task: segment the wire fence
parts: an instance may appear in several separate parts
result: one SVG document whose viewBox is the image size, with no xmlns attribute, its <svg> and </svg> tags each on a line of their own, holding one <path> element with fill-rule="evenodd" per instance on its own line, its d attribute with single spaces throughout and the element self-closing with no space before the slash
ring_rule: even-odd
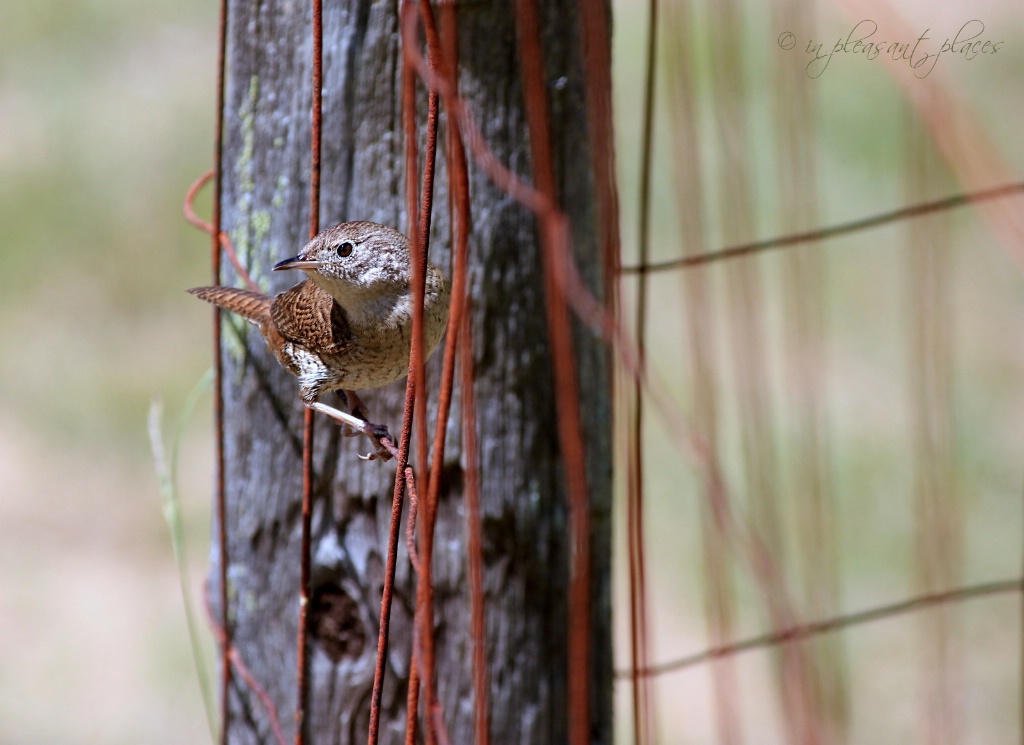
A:
<svg viewBox="0 0 1024 745">
<path fill-rule="evenodd" d="M 962 697 L 972 686 L 966 669 L 972 655 L 956 610 L 968 600 L 985 603 L 1022 590 L 1021 576 L 965 583 L 968 490 L 955 464 L 964 448 L 956 419 L 957 372 L 955 240 L 938 219 L 959 207 L 974 206 L 1013 262 L 1022 254 L 1021 183 L 1001 165 L 998 151 L 966 112 L 951 80 L 938 74 L 917 88 L 891 67 L 906 99 L 905 206 L 823 228 L 820 168 L 816 161 L 814 80 L 800 80 L 779 60 L 773 108 L 778 187 L 773 203 L 783 235 L 758 240 L 752 136 L 747 125 L 748 76 L 739 53 L 715 66 L 705 80 L 687 43 L 698 32 L 735 45 L 745 34 L 743 4 L 722 0 L 700 17 L 689 3 L 649 4 L 640 130 L 639 148 L 636 262 L 622 265 L 612 109 L 609 21 L 603 2 L 579 2 L 591 155 L 606 279 L 602 293 L 591 292 L 580 276 L 553 166 L 542 30 L 535 0 L 516 0 L 515 26 L 533 178 L 527 184 L 493 154 L 459 92 L 458 4 L 401 3 L 402 107 L 406 163 L 404 188 L 410 241 L 414 248 L 412 353 L 395 476 L 368 743 L 377 742 L 402 515 L 408 503 L 410 531 L 404 538 L 418 581 L 407 701 L 406 742 L 449 742 L 436 682 L 432 582 L 432 554 L 452 398 L 459 395 L 463 451 L 472 627 L 475 742 L 490 741 L 482 549 L 471 313 L 467 279 L 472 204 L 467 169 L 477 167 L 537 217 L 544 269 L 547 329 L 553 352 L 559 446 L 563 458 L 571 564 L 566 705 L 570 743 L 590 742 L 591 677 L 572 672 L 591 669 L 591 526 L 572 317 L 602 335 L 617 365 L 617 427 L 625 533 L 623 602 L 629 642 L 620 646 L 617 679 L 629 683 L 629 702 L 621 716 L 636 743 L 685 741 L 665 701 L 676 698 L 667 677 L 698 665 L 707 665 L 705 726 L 715 742 L 852 742 L 864 670 L 850 652 L 849 629 L 913 614 L 917 649 L 904 649 L 899 664 L 917 666 L 920 742 L 969 742 Z M 903 536 L 900 569 L 914 589 L 893 601 L 852 602 L 846 588 L 846 520 L 860 525 L 840 485 L 846 462 L 829 419 L 840 393 L 828 381 L 830 340 L 836 333 L 825 312 L 832 288 L 827 254 L 840 238 L 895 224 L 906 227 L 906 285 L 894 291 L 910 307 L 899 352 L 906 354 L 904 474 L 910 481 L 911 534 Z M 429 432 L 423 346 L 423 298 L 442 110 L 454 252 L 452 304 L 432 436 Z M 303 565 L 298 648 L 296 742 L 307 742 L 309 571 L 313 419 L 307 410 L 304 444 Z M 688 463 L 693 525 L 667 532 L 692 547 L 689 564 L 674 564 L 658 527 L 678 514 L 663 494 L 665 465 L 673 460 Z M 321 3 L 315 0 L 311 28 L 314 61 L 310 237 L 319 230 Z M 674 182 L 678 251 L 653 259 L 655 175 L 660 169 Z M 255 687 L 233 648 L 226 575 L 221 577 L 222 725 L 226 743 L 233 670 Z M 218 204 L 223 174 L 216 168 L 213 224 L 191 217 L 213 240 L 215 281 L 220 281 L 221 251 L 247 278 L 221 225 Z M 809 3 L 776 2 L 772 22 L 804 39 L 817 29 Z M 770 650 L 768 683 L 750 686 L 736 656 L 753 649 Z M 663 637 L 696 625 L 707 645 L 684 654 L 664 654 Z M 223 454 L 218 451 L 218 513 L 221 571 L 228 571 Z M 752 720 L 746 694 L 752 687 L 774 713 L 771 733 Z M 222 6 L 218 112 L 223 110 L 226 1 Z M 686 360 L 678 371 L 657 352 L 665 346 L 682 348 Z M 936 198 L 933 183 L 950 183 L 949 170 L 960 180 L 960 192 Z M 865 10 L 905 31 L 881 3 L 865 3 Z M 656 123 L 669 123 L 669 146 L 661 148 Z M 427 90 L 426 114 L 417 111 L 417 87 Z M 891 537 L 878 532 L 878 551 L 892 551 Z M 653 283 L 667 276 L 679 277 L 672 290 Z M 707 178 L 709 150 L 719 173 Z M 727 247 L 708 251 L 712 233 Z M 218 119 L 217 165 L 224 133 Z M 972 148 L 951 130 L 974 136 Z"/>
</svg>

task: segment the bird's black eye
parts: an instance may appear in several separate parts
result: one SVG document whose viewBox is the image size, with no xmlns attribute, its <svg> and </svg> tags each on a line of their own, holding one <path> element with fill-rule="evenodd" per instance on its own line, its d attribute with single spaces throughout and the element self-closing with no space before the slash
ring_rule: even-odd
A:
<svg viewBox="0 0 1024 745">
<path fill-rule="evenodd" d="M 338 256 L 343 258 L 349 256 L 352 252 L 354 248 L 353 244 L 348 241 L 340 243 L 337 247 L 337 252 Z"/>
</svg>

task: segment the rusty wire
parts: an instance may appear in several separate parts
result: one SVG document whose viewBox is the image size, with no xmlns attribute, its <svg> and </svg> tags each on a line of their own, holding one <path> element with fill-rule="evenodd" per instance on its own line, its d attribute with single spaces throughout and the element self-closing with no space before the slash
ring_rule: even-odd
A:
<svg viewBox="0 0 1024 745">
<path fill-rule="evenodd" d="M 416 448 L 416 468 L 423 474 L 426 462 L 424 450 L 426 442 L 425 416 L 426 390 L 423 379 L 424 367 L 422 358 L 423 306 L 425 289 L 426 253 L 423 241 L 429 240 L 429 228 L 426 236 L 422 236 L 423 217 L 420 213 L 418 166 L 415 80 L 403 56 L 401 79 L 402 115 L 405 149 L 405 186 L 406 210 L 413 256 L 411 263 L 411 278 L 413 317 L 409 378 L 414 384 L 412 389 Z M 422 659 L 416 652 L 423 605 L 421 597 L 424 581 L 422 577 L 424 564 L 430 564 L 430 546 L 424 546 L 422 552 L 417 554 L 420 571 L 413 625 L 413 639 L 407 696 L 405 742 L 409 745 L 415 745 Z M 416 6 L 412 0 L 407 0 L 400 5 L 401 45 L 403 50 L 416 44 Z M 423 524 L 429 520 L 429 509 L 420 504 L 419 524 L 422 544 Z M 433 156 L 428 152 L 424 170 L 424 185 L 428 169 L 432 170 Z"/>
<path fill-rule="evenodd" d="M 259 291 L 259 287 L 242 264 L 227 233 L 214 228 L 213 224 L 205 221 L 196 214 L 194 207 L 194 202 L 200 190 L 213 179 L 215 171 L 210 169 L 197 179 L 187 190 L 183 206 L 183 210 L 186 221 L 211 236 L 219 235 L 219 250 L 226 256 L 240 278 L 250 290 Z M 215 204 L 219 204 L 219 199 L 215 198 Z M 220 277 L 216 277 L 214 281 L 220 281 Z"/>
<path fill-rule="evenodd" d="M 706 649 L 684 657 L 652 665 L 639 671 L 629 670 L 618 671 L 615 677 L 626 678 L 637 674 L 643 677 L 657 676 L 679 671 L 711 660 L 788 642 L 807 639 L 815 636 L 942 605 L 1024 590 L 1024 578 L 1015 578 L 984 583 L 916 596 L 893 603 L 818 621 L 780 628 L 770 633 Z"/>
<path fill-rule="evenodd" d="M 488 708 L 485 611 L 483 584 L 482 526 L 481 515 L 473 362 L 472 321 L 467 281 L 468 267 L 468 240 L 470 229 L 470 207 L 467 159 L 459 126 L 449 126 L 448 131 L 448 147 L 450 210 L 454 249 L 453 292 L 456 299 L 462 298 L 462 306 L 459 310 L 461 323 L 450 322 L 453 332 L 460 334 L 459 351 L 463 449 L 465 464 L 464 492 L 466 504 L 467 565 L 471 613 L 474 742 L 478 745 L 489 745 L 489 712 Z M 453 2 L 440 5 L 440 32 L 442 48 L 439 62 L 447 73 L 456 95 L 458 91 L 458 60 L 457 7 Z"/>
<path fill-rule="evenodd" d="M 485 603 L 483 585 L 482 526 L 476 424 L 476 410 L 474 386 L 472 321 L 467 303 L 467 312 L 463 319 L 461 331 L 460 370 L 463 446 L 465 461 L 465 492 L 466 506 L 467 557 L 471 610 L 471 633 L 473 653 L 474 741 L 477 745 L 486 745 L 490 742 L 489 731 L 489 700 L 487 682 Z"/>
<path fill-rule="evenodd" d="M 427 435 L 425 379 L 423 375 L 422 320 L 418 337 L 414 316 L 413 345 L 420 343 L 417 358 L 420 368 L 421 393 L 417 415 L 417 465 L 420 472 L 426 474 L 428 486 L 419 525 L 419 568 L 415 617 L 415 626 L 418 631 L 422 655 L 413 669 L 421 667 L 420 678 L 423 682 L 424 704 L 428 713 L 438 706 L 435 687 L 435 652 L 433 634 L 433 602 L 432 569 L 433 538 L 436 525 L 438 492 L 451 399 L 454 357 L 454 346 L 459 335 L 452 333 L 446 341 L 435 433 L 431 449 L 433 459 L 429 473 L 427 469 Z M 434 165 L 436 158 L 439 95 L 435 88 L 428 91 L 428 102 L 424 173 L 420 209 L 420 234 L 423 245 L 421 265 L 425 276 L 427 245 L 431 215 Z M 403 50 L 414 45 L 418 16 L 422 21 L 427 43 L 429 64 L 442 73 L 440 44 L 432 10 L 427 0 L 420 0 L 417 15 L 410 4 L 406 6 L 408 13 L 404 21 Z M 456 328 L 464 303 L 464 275 L 461 282 L 456 275 L 450 317 L 451 328 Z M 417 703 L 410 684 L 409 707 L 407 714 L 407 741 L 415 736 Z M 410 59 L 403 55 L 403 81 L 413 88 L 416 79 L 415 70 Z M 438 738 L 433 718 L 427 717 L 426 745 L 435 745 Z M 423 296 L 414 296 L 414 306 L 422 319 Z M 405 116 L 415 126 L 415 110 Z"/>
<path fill-rule="evenodd" d="M 515 4 L 515 22 L 534 180 L 538 192 L 544 196 L 549 207 L 539 218 L 549 340 L 554 363 L 558 439 L 564 460 L 569 512 L 568 693 L 568 742 L 572 745 L 583 745 L 590 741 L 590 568 L 590 519 L 584 454 L 570 316 L 564 288 L 556 277 L 571 260 L 568 224 L 564 214 L 556 209 L 556 193 L 537 6 L 534 0 L 518 0 Z"/>
<path fill-rule="evenodd" d="M 417 468 L 423 473 L 426 468 L 426 393 L 423 359 L 423 312 L 433 186 L 434 154 L 436 150 L 437 94 L 432 92 L 428 106 L 428 125 L 427 152 L 423 177 L 422 194 L 417 211 L 417 164 L 414 77 L 403 64 L 402 96 L 403 121 L 406 138 L 406 196 L 410 243 L 413 253 L 411 286 L 413 291 L 413 328 L 402 430 L 397 456 L 397 464 L 392 507 L 392 518 L 379 623 L 378 648 L 371 702 L 368 744 L 375 745 L 379 737 L 380 702 L 382 694 L 397 555 L 406 467 L 412 436 L 413 420 L 417 418 Z M 408 9 L 409 4 L 403 4 L 403 51 L 410 44 L 415 16 Z M 416 684 L 415 655 L 410 668 L 409 701 L 411 705 Z M 428 557 L 420 565 L 430 562 Z"/>
<path fill-rule="evenodd" d="M 427 97 L 427 126 L 422 188 L 419 200 L 419 222 L 414 233 L 420 253 L 413 263 L 413 368 L 417 382 L 416 419 L 416 468 L 422 474 L 427 474 L 427 399 L 423 347 L 423 311 L 432 202 L 434 166 L 437 149 L 437 91 L 429 90 Z M 431 567 L 434 519 L 428 490 L 427 499 L 421 503 L 419 559 L 420 568 L 416 588 L 416 604 L 408 702 L 406 713 L 406 743 L 416 743 L 420 688 L 422 684 L 427 711 L 434 701 L 434 660 Z M 416 73 L 402 54 L 402 121 L 406 130 L 406 159 L 407 208 L 411 224 L 417 212 L 417 170 Z M 418 8 L 415 2 L 402 3 L 402 49 L 416 45 Z M 436 739 L 428 721 L 426 732 L 426 745 L 434 745 Z M 436 55 L 431 47 L 430 64 L 437 65 Z M 422 656 L 416 653 L 422 644 Z"/>
<path fill-rule="evenodd" d="M 287 742 L 280 724 L 280 719 L 275 705 L 271 697 L 264 687 L 259 683 L 244 661 L 236 648 L 232 647 L 229 654 L 228 663 L 250 690 L 254 692 L 266 711 L 270 726 L 278 745 L 283 745 Z M 214 616 L 208 596 L 204 594 L 203 599 L 203 608 L 214 636 L 215 643 L 225 646 L 226 642 L 225 630 L 220 621 Z"/>
<path fill-rule="evenodd" d="M 297 638 L 297 681 L 295 721 L 295 745 L 302 745 L 306 742 L 309 719 L 307 710 L 309 695 L 309 656 L 308 621 L 310 601 L 312 508 L 314 481 L 313 463 L 314 429 L 314 411 L 306 406 L 303 412 L 301 543 L 300 596 Z M 313 239 L 319 231 L 320 213 L 320 185 L 321 165 L 323 30 L 322 21 L 322 0 L 312 0 L 312 31 L 313 43 L 311 97 L 311 150 L 309 212 L 309 239 Z"/>
<path fill-rule="evenodd" d="M 218 526 L 219 594 L 223 636 L 221 647 L 221 744 L 227 745 L 230 720 L 230 691 L 232 684 L 232 671 L 230 661 L 233 637 L 229 614 L 227 522 L 224 444 L 223 364 L 221 357 L 221 310 L 215 306 L 213 315 L 214 375 L 214 423 L 216 435 L 215 470 L 216 488 L 215 501 Z M 217 101 L 215 113 L 212 223 L 210 227 L 213 283 L 219 285 L 220 279 L 222 219 L 221 204 L 223 178 L 222 171 L 222 145 L 224 130 L 223 118 L 226 90 L 227 0 L 221 0 L 219 12 L 217 74 Z"/>
<path fill-rule="evenodd" d="M 641 376 L 633 379 L 631 423 L 627 448 L 627 521 L 630 612 L 630 645 L 634 668 L 646 667 L 648 656 L 647 590 L 645 561 L 644 518 L 643 420 L 644 402 Z M 638 248 L 641 265 L 647 265 L 650 247 L 650 232 L 652 151 L 656 76 L 658 0 L 648 0 L 647 50 L 641 128 L 641 156 L 639 190 Z M 639 745 L 648 742 L 652 734 L 650 680 L 635 675 L 632 682 L 634 742 Z M 641 272 L 638 281 L 635 316 L 635 335 L 640 369 L 646 368 L 647 303 L 647 274 Z"/>
<path fill-rule="evenodd" d="M 379 737 L 380 707 L 389 638 L 391 608 L 393 601 L 393 590 L 401 528 L 402 498 L 405 486 L 404 480 L 396 476 L 393 491 L 391 516 L 380 612 L 378 622 L 378 640 L 373 683 L 371 694 L 368 745 L 376 745 Z M 412 431 L 414 381 L 411 375 L 407 379 L 402 428 L 396 454 L 396 474 L 405 473 Z"/>
<path fill-rule="evenodd" d="M 609 7 L 603 0 L 581 0 L 581 32 L 583 44 L 587 123 L 594 166 L 595 189 L 599 206 L 598 219 L 599 238 L 603 241 L 603 260 L 605 272 L 603 294 L 606 305 L 613 313 L 617 313 L 617 279 L 620 260 L 619 202 L 616 181 L 615 149 L 613 131 Z"/>
<path fill-rule="evenodd" d="M 588 128 L 596 196 L 598 204 L 597 219 L 599 240 L 603 241 L 603 279 L 602 298 L 606 311 L 613 317 L 619 317 L 618 285 L 621 256 L 618 194 L 616 186 L 616 173 L 612 108 L 610 7 L 601 0 L 582 0 L 580 7 L 581 36 L 583 45 L 585 89 Z"/>
<path fill-rule="evenodd" d="M 461 363 L 463 448 L 466 461 L 465 477 L 468 574 L 470 583 L 471 620 L 473 651 L 474 730 L 476 744 L 483 745 L 489 744 L 489 700 L 487 684 L 486 631 L 483 579 L 482 525 L 479 476 L 475 397 L 473 389 L 472 326 L 468 312 L 463 321 Z"/>
<path fill-rule="evenodd" d="M 876 227 L 910 218 L 914 218 L 959 207 L 1012 196 L 1024 192 L 1024 182 L 1015 182 L 983 190 L 956 194 L 948 197 L 907 206 L 894 210 L 831 226 L 728 247 L 704 253 L 658 262 L 622 267 L 621 271 L 626 274 L 637 274 L 687 268 L 756 254 L 773 249 L 820 241 Z"/>
<path fill-rule="evenodd" d="M 405 538 L 407 551 L 414 574 L 419 575 L 419 560 L 415 540 L 415 532 L 417 523 L 419 499 L 415 484 L 414 472 L 411 466 L 405 466 L 406 487 L 409 500 L 409 508 Z"/>
<path fill-rule="evenodd" d="M 312 506 L 314 479 L 313 467 L 314 425 L 313 411 L 307 407 L 303 413 L 302 474 L 303 478 L 302 501 L 300 600 L 297 640 L 297 674 L 296 743 L 301 745 L 305 742 L 308 725 L 307 711 L 309 690 L 309 670 L 308 615 L 310 602 Z M 309 200 L 309 240 L 313 239 L 319 232 L 320 218 L 320 198 L 322 123 L 322 81 L 323 47 L 322 0 L 312 0 L 312 18 L 311 145 Z"/>
</svg>

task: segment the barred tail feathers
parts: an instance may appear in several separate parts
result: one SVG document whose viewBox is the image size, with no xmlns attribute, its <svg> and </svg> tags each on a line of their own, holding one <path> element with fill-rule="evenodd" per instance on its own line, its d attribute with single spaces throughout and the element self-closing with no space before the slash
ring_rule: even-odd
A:
<svg viewBox="0 0 1024 745">
<path fill-rule="evenodd" d="M 263 294 L 243 289 L 219 286 L 193 288 L 188 290 L 189 293 L 224 309 L 238 314 L 261 328 L 265 326 L 270 319 L 271 306 L 273 298 Z"/>
</svg>

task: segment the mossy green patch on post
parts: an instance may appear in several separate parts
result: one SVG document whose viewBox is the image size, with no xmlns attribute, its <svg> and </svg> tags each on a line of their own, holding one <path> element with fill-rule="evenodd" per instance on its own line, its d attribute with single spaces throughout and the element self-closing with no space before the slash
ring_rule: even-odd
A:
<svg viewBox="0 0 1024 745">
<path fill-rule="evenodd" d="M 250 265 L 251 251 L 251 242 L 250 238 L 251 228 L 248 217 L 248 209 L 241 212 L 239 224 L 229 231 L 231 241 L 236 253 L 239 264 L 252 276 L 252 270 Z M 236 277 L 235 286 L 243 287 L 244 283 L 240 277 Z"/>
<path fill-rule="evenodd" d="M 237 225 L 231 232 L 232 239 L 239 261 L 259 288 L 265 292 L 269 291 L 268 269 L 256 249 L 266 241 L 270 233 L 272 215 L 269 210 L 254 210 L 252 206 L 255 190 L 253 159 L 255 150 L 256 109 L 259 93 L 259 77 L 254 75 L 250 79 L 248 93 L 238 113 L 242 142 L 242 146 L 235 162 L 234 172 L 239 186 L 237 208 L 239 217 Z"/>
<path fill-rule="evenodd" d="M 262 245 L 268 238 L 271 226 L 271 213 L 267 210 L 255 210 L 249 217 L 248 222 L 251 235 L 249 271 L 252 278 L 262 292 L 269 292 L 270 285 L 268 276 L 269 272 L 261 258 L 267 254 L 254 251 L 256 247 Z"/>
<path fill-rule="evenodd" d="M 251 195 L 255 188 L 253 173 L 253 156 L 255 148 L 255 112 L 259 89 L 259 77 L 254 75 L 250 80 L 248 95 L 242 104 L 239 114 L 239 120 L 242 137 L 242 147 L 235 164 L 235 172 L 243 199 Z"/>
<path fill-rule="evenodd" d="M 222 348 L 234 364 L 238 377 L 235 382 L 239 383 L 246 369 L 242 363 L 247 352 L 245 344 L 246 337 L 250 324 L 239 316 L 228 312 L 222 312 L 223 322 L 221 340 Z"/>
<path fill-rule="evenodd" d="M 239 215 L 238 226 L 231 231 L 232 240 L 240 263 L 253 275 L 251 264 L 253 244 L 250 239 L 250 227 L 251 207 L 255 190 L 253 159 L 255 148 L 255 116 L 259 90 L 259 76 L 251 76 L 248 94 L 244 100 L 238 113 L 239 123 L 242 139 L 242 147 L 235 163 L 234 171 L 238 187 L 237 208 Z"/>
<path fill-rule="evenodd" d="M 285 196 L 288 192 L 290 188 L 290 182 L 287 176 L 281 174 L 277 181 L 274 194 L 272 198 L 272 206 L 276 208 L 281 208 L 284 204 Z"/>
</svg>

